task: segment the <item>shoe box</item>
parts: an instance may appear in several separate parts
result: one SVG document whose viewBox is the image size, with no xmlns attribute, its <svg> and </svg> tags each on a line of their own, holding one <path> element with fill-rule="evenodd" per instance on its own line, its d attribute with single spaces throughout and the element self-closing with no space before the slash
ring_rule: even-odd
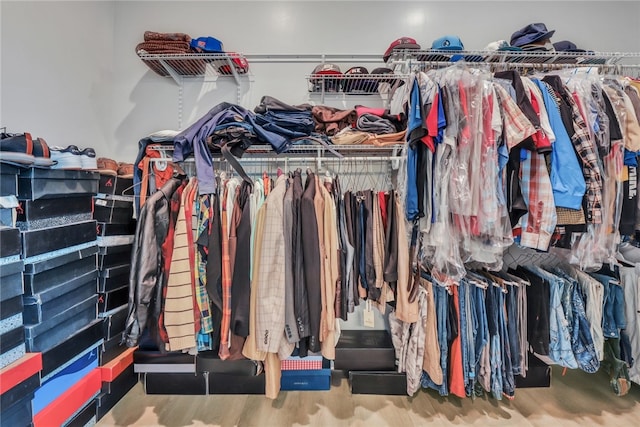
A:
<svg viewBox="0 0 640 427">
<path fill-rule="evenodd" d="M 125 224 L 114 224 L 102 222 L 97 222 L 97 235 L 101 237 L 114 236 L 127 235 L 131 235 L 135 234 L 136 226 L 135 220 Z"/>
<path fill-rule="evenodd" d="M 336 346 L 336 352 L 334 364 L 334 369 L 338 370 L 353 371 L 359 370 L 370 371 L 392 371 L 396 369 L 395 360 L 395 352 L 389 332 L 385 330 L 343 330 Z"/>
<path fill-rule="evenodd" d="M 162 395 L 168 394 L 173 395 L 206 395 L 208 391 L 206 373 L 199 373 L 153 372 L 146 372 L 142 374 L 142 380 L 144 388 L 146 394 L 153 395 L 157 394 Z"/>
<path fill-rule="evenodd" d="M 91 400 L 73 416 L 69 420 L 65 422 L 65 427 L 79 427 L 92 426 L 96 424 L 97 420 L 97 398 Z"/>
<path fill-rule="evenodd" d="M 128 305 L 127 304 L 102 314 L 98 316 L 104 319 L 103 330 L 103 336 L 106 342 L 107 341 L 115 337 L 121 338 L 126 326 L 126 321 L 128 314 Z"/>
<path fill-rule="evenodd" d="M 208 394 L 264 394 L 265 390 L 264 377 L 262 373 L 262 365 L 258 362 L 246 359 L 236 360 L 221 360 L 218 356 L 216 352 L 210 351 L 198 352 L 195 358 L 195 367 L 196 373 L 204 373 L 207 386 Z"/>
<path fill-rule="evenodd" d="M 196 374 L 196 356 L 180 352 L 169 352 L 165 353 L 155 350 L 138 349 L 133 353 L 134 361 L 134 368 L 136 373 L 185 373 Z"/>
<path fill-rule="evenodd" d="M 133 178 L 129 177 L 128 178 L 106 174 L 100 174 L 98 189 L 98 193 L 106 195 L 117 196 L 133 196 Z"/>
<path fill-rule="evenodd" d="M 108 363 L 116 358 L 124 351 L 128 348 L 123 342 L 122 335 L 116 335 L 107 340 L 103 341 L 102 351 L 100 355 L 100 366 Z"/>
<path fill-rule="evenodd" d="M 15 260 L 15 261 L 4 263 L 0 263 L 0 301 L 4 301 L 23 294 L 24 293 L 23 278 L 24 265 L 22 260 Z"/>
<path fill-rule="evenodd" d="M 22 295 L 16 296 L 0 301 L 0 369 L 10 364 L 24 356 L 26 352 L 25 337 L 24 327 L 22 313 Z"/>
<path fill-rule="evenodd" d="M 59 285 L 48 289 L 37 294 L 24 296 L 23 302 L 24 306 L 23 316 L 25 324 L 36 324 L 46 321 L 60 312 L 68 309 L 97 293 L 97 278 L 98 274 L 96 270 L 77 277 Z"/>
<path fill-rule="evenodd" d="M 42 352 L 42 379 L 45 380 L 54 375 L 68 364 L 70 360 L 73 360 L 80 355 L 89 351 L 90 349 L 95 348 L 102 350 L 103 338 L 103 319 L 96 319 L 86 326 L 74 331 L 71 335 L 54 346 Z"/>
<path fill-rule="evenodd" d="M 110 311 L 127 305 L 128 301 L 129 291 L 129 286 L 125 286 L 108 292 L 101 293 L 98 294 L 98 314 L 104 314 Z"/>
<path fill-rule="evenodd" d="M 133 364 L 131 364 L 120 373 L 111 381 L 104 381 L 104 375 L 103 378 L 101 392 L 97 397 L 97 420 L 103 418 L 105 414 L 109 412 L 117 402 L 121 399 L 135 386 L 138 381 L 138 377 L 133 368 Z"/>
<path fill-rule="evenodd" d="M 95 198 L 94 203 L 94 219 L 99 222 L 113 224 L 130 224 L 133 220 L 133 200 L 127 201 L 102 198 Z"/>
<path fill-rule="evenodd" d="M 0 196 L 0 226 L 5 227 L 16 227 L 16 223 L 17 209 L 19 206 L 18 200 L 15 195 L 10 195 L 6 196 Z"/>
<path fill-rule="evenodd" d="M 0 258 L 4 258 L 13 256 L 20 255 L 22 250 L 22 243 L 19 229 L 11 227 L 0 227 Z"/>
<path fill-rule="evenodd" d="M 92 220 L 70 224 L 54 226 L 34 230 L 22 231 L 23 258 L 27 258 L 54 251 L 82 244 L 91 242 L 96 240 L 96 222 Z"/>
<path fill-rule="evenodd" d="M 25 355 L 8 366 L 4 367 L 0 370 L 0 407 L 1 421 L 2 425 L 15 426 L 31 425 L 32 419 L 32 408 L 31 404 L 35 390 L 41 385 L 40 374 L 42 367 L 42 359 L 40 354 L 35 353 Z"/>
<path fill-rule="evenodd" d="M 516 388 L 547 388 L 551 386 L 551 366 L 548 365 L 533 354 L 529 352 L 528 359 L 529 363 L 526 377 L 519 375 L 515 376 L 515 380 Z"/>
<path fill-rule="evenodd" d="M 407 391 L 406 374 L 392 371 L 349 371 L 349 380 L 352 395 L 353 394 L 397 395 L 407 395 Z"/>
<path fill-rule="evenodd" d="M 98 270 L 104 270 L 113 267 L 123 265 L 129 265 L 131 261 L 132 249 L 133 248 L 132 244 L 123 244 L 125 245 L 107 246 L 99 247 L 98 256 Z"/>
<path fill-rule="evenodd" d="M 35 391 L 32 403 L 34 416 L 36 415 L 46 407 L 62 395 L 72 386 L 78 383 L 92 371 L 98 368 L 98 348 L 93 348 L 72 359 L 66 367 L 42 382 L 41 386 Z"/>
<path fill-rule="evenodd" d="M 58 225 L 62 225 L 91 220 L 92 216 L 93 201 L 91 195 L 85 195 L 74 197 L 66 197 L 63 199 L 52 199 L 20 200 L 17 212 L 17 226 L 22 230 L 30 230 Z"/>
<path fill-rule="evenodd" d="M 18 175 L 22 169 L 17 167 L 0 162 L 0 197 L 5 196 L 18 195 Z"/>
<path fill-rule="evenodd" d="M 45 321 L 34 325 L 25 325 L 26 344 L 28 352 L 43 352 L 51 348 L 65 340 L 75 332 L 88 325 L 97 318 L 96 306 L 97 302 L 97 294 L 94 294 L 85 300 L 59 313 Z"/>
<path fill-rule="evenodd" d="M 57 252 L 49 256 L 25 262 L 24 269 L 24 291 L 25 295 L 35 295 L 46 291 L 49 289 L 73 280 L 79 281 L 84 280 L 79 278 L 96 271 L 96 264 L 98 248 L 94 243 L 90 245 L 76 247 L 63 251 Z"/>
<path fill-rule="evenodd" d="M 329 390 L 331 386 L 331 369 L 315 369 L 313 370 L 283 370 L 281 376 L 281 391 L 314 391 Z"/>
<path fill-rule="evenodd" d="M 18 179 L 18 191 L 17 195 L 19 200 L 33 200 L 49 198 L 54 199 L 64 197 L 78 197 L 82 195 L 94 195 L 98 193 L 99 173 L 91 171 L 82 170 L 43 169 L 33 168 L 21 170 Z"/>
</svg>

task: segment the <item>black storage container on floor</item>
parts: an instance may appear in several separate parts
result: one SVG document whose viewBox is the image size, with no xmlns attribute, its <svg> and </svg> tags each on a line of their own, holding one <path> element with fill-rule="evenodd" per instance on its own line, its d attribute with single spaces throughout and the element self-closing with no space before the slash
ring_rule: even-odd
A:
<svg viewBox="0 0 640 427">
<path fill-rule="evenodd" d="M 187 395 L 207 395 L 207 386 L 205 376 L 207 374 L 199 373 L 170 373 L 148 372 L 143 374 L 143 383 L 146 394 L 158 394 Z"/>
<path fill-rule="evenodd" d="M 208 387 L 208 394 L 265 394 L 265 374 L 250 376 L 242 375 L 237 375 L 214 373 L 208 373 Z"/>
<path fill-rule="evenodd" d="M 342 330 L 336 349 L 336 355 L 334 363 L 334 369 L 351 371 L 354 370 L 373 370 L 380 371 L 396 369 L 395 362 L 395 351 L 389 333 L 385 330 Z"/>
<path fill-rule="evenodd" d="M 215 352 L 211 351 L 204 351 L 197 354 L 195 358 L 196 368 L 196 372 L 206 372 L 218 374 L 223 374 L 237 376 L 254 376 L 261 371 L 257 362 L 248 359 L 236 360 L 221 360 Z"/>
<path fill-rule="evenodd" d="M 97 172 L 82 170 L 42 169 L 31 168 L 22 170 L 18 177 L 18 198 L 22 200 L 33 200 L 49 198 L 70 197 L 76 197 L 82 195 L 95 195 L 98 191 L 99 175 Z"/>
<path fill-rule="evenodd" d="M 390 371 L 351 371 L 349 374 L 349 382 L 351 386 L 351 390 L 352 394 L 398 395 L 407 395 L 407 391 L 406 374 Z"/>
</svg>

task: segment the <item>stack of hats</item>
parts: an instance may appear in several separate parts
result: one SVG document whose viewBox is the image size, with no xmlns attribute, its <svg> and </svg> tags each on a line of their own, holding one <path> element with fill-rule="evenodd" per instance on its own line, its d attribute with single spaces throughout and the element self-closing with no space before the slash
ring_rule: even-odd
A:
<svg viewBox="0 0 640 427">
<path fill-rule="evenodd" d="M 555 32 L 555 30 L 548 30 L 544 23 L 534 23 L 528 25 L 513 33 L 510 40 L 510 45 L 520 48 L 526 51 L 556 51 L 551 41 L 551 38 Z"/>
<path fill-rule="evenodd" d="M 310 80 L 311 85 L 310 90 L 312 92 L 339 92 L 341 88 L 343 74 L 340 68 L 337 64 L 328 63 L 324 63 L 316 66 L 313 71 Z"/>
<path fill-rule="evenodd" d="M 401 37 L 391 42 L 384 54 L 383 59 L 385 63 L 388 62 L 391 57 L 395 51 L 408 49 L 417 50 L 421 49 L 421 46 L 417 43 L 415 39 L 408 37 Z"/>
</svg>

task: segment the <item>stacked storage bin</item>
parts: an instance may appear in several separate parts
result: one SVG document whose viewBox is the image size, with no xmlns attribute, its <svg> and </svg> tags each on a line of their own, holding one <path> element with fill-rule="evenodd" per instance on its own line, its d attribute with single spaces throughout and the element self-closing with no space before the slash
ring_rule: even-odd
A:
<svg viewBox="0 0 640 427">
<path fill-rule="evenodd" d="M 57 170 L 30 168 L 21 170 L 18 176 L 18 192 L 17 225 L 20 230 L 24 268 L 23 316 L 25 327 L 26 351 L 41 353 L 42 361 L 41 384 L 35 391 L 31 402 L 34 425 L 62 424 L 88 405 L 94 405 L 100 386 L 97 355 L 101 342 L 102 320 L 97 318 L 96 224 L 92 217 L 92 197 L 97 193 L 98 173 L 84 170 Z"/>
<path fill-rule="evenodd" d="M 20 169 L 0 162 L 0 405 L 1 421 L 3 425 L 26 425 L 32 422 L 32 410 L 31 403 L 34 392 L 40 385 L 40 372 L 42 368 L 42 360 L 39 353 L 26 353 L 23 312 L 23 274 L 24 266 L 21 256 L 22 247 L 19 230 L 15 227 L 18 203 L 17 196 L 18 191 L 17 180 Z"/>
<path fill-rule="evenodd" d="M 133 219 L 133 198 L 132 194 L 133 178 L 119 175 L 114 171 L 100 171 L 98 193 L 94 198 L 94 206 L 93 217 L 97 224 L 98 258 L 98 316 L 104 320 L 103 338 L 104 345 L 100 354 L 100 369 L 102 373 L 102 389 L 97 399 L 97 419 L 101 419 L 138 381 L 133 369 L 133 351 L 122 344 L 122 333 L 124 332 L 128 306 L 129 280 L 132 247 L 135 231 L 135 219 Z"/>
</svg>

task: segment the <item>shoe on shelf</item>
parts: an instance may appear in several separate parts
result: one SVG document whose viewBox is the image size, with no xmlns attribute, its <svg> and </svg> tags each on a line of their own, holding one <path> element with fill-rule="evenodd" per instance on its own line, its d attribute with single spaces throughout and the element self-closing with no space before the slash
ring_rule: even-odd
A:
<svg viewBox="0 0 640 427">
<path fill-rule="evenodd" d="M 618 251 L 624 260 L 628 262 L 633 264 L 640 263 L 640 247 L 635 245 L 630 242 L 624 242 L 618 245 Z"/>
<path fill-rule="evenodd" d="M 94 170 L 98 169 L 95 149 L 91 148 L 86 148 L 80 151 L 81 157 L 82 169 L 89 170 Z"/>
<path fill-rule="evenodd" d="M 46 142 L 43 138 L 37 138 L 33 139 L 30 133 L 16 134 L 12 134 L 2 133 L 0 140 L 0 161 L 9 162 L 23 166 L 51 167 L 56 163 L 51 157 L 49 148 Z"/>
<path fill-rule="evenodd" d="M 57 146 L 51 148 L 51 158 L 58 163 L 52 168 L 57 169 L 83 169 L 82 160 L 82 156 L 80 151 L 76 145 L 70 145 L 65 148 Z"/>
</svg>

